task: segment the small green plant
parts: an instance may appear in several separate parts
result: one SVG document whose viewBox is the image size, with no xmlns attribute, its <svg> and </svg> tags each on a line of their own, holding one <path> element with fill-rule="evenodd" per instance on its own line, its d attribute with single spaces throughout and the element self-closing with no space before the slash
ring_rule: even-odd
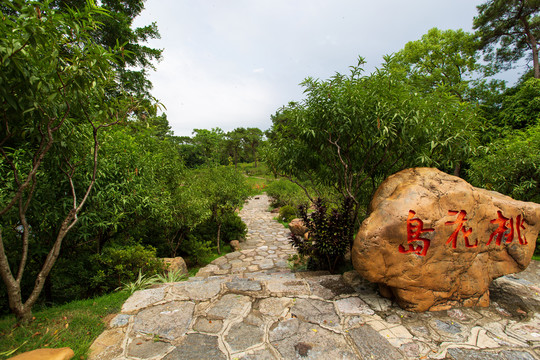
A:
<svg viewBox="0 0 540 360">
<path fill-rule="evenodd" d="M 141 270 L 139 270 L 138 276 L 136 280 L 131 282 L 122 283 L 122 286 L 117 288 L 116 290 L 120 290 L 128 292 L 130 294 L 132 294 L 136 291 L 145 289 L 156 283 L 156 277 L 149 277 L 141 272 Z"/>
<path fill-rule="evenodd" d="M 288 257 L 287 264 L 288 266 L 291 271 L 302 271 L 307 270 L 308 266 L 308 261 L 309 259 L 302 255 L 298 254 L 295 254 Z"/>
<path fill-rule="evenodd" d="M 288 223 L 298 216 L 296 208 L 290 205 L 286 205 L 282 207 L 281 207 L 279 211 L 279 220 Z"/>
<path fill-rule="evenodd" d="M 340 208 L 328 211 L 325 202 L 319 198 L 314 201 L 314 206 L 315 210 L 308 216 L 308 211 L 307 206 L 300 206 L 299 209 L 304 224 L 308 229 L 309 235 L 308 239 L 291 233 L 290 238 L 290 242 L 297 250 L 300 256 L 309 257 L 308 267 L 320 270 L 329 270 L 332 274 L 337 270 L 352 242 L 354 225 L 353 216 L 353 200 L 347 196 L 344 200 Z"/>
<path fill-rule="evenodd" d="M 181 270 L 177 270 L 175 271 L 170 271 L 162 274 L 158 274 L 153 277 L 155 281 L 155 283 L 169 283 L 185 281 L 188 277 L 188 275 L 184 274 Z"/>
<path fill-rule="evenodd" d="M 152 276 L 148 276 L 144 274 L 139 270 L 138 276 L 135 281 L 123 283 L 121 287 L 120 287 L 115 290 L 120 290 L 128 292 L 129 294 L 133 294 L 134 292 L 139 290 L 143 290 L 153 285 L 162 283 L 166 283 L 179 282 L 187 280 L 188 276 L 180 271 L 182 270 L 172 271 L 160 274 L 156 274 Z"/>
</svg>

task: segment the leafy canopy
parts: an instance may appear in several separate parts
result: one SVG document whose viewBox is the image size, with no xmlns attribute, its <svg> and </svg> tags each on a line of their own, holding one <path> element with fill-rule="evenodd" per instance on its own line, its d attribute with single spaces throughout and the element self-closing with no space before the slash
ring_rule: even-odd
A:
<svg viewBox="0 0 540 360">
<path fill-rule="evenodd" d="M 533 60 L 534 78 L 540 78 L 540 69 L 538 55 L 539 50 L 537 41 L 540 37 L 540 0 L 489 0 L 483 4 L 477 6 L 478 14 L 474 19 L 473 26 L 480 40 L 479 48 L 484 51 L 486 60 L 494 62 L 502 70 L 508 69 L 519 60 L 526 56 Z"/>
</svg>

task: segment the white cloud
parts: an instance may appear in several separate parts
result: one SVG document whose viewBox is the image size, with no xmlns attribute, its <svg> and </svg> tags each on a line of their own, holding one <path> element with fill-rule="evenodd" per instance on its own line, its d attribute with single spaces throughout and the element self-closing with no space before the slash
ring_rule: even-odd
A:
<svg viewBox="0 0 540 360">
<path fill-rule="evenodd" d="M 146 9 L 136 23 L 142 26 L 156 20 L 163 39 L 150 42 L 150 47 L 165 48 L 164 58 L 150 78 L 154 85 L 153 95 L 165 104 L 169 121 L 177 135 L 190 135 L 193 128 L 208 128 L 219 127 L 227 131 L 239 126 L 267 128 L 271 125 L 270 117 L 279 107 L 302 97 L 302 90 L 298 85 L 305 77 L 326 78 L 337 72 L 348 72 L 348 67 L 355 64 L 360 54 L 368 61 L 367 72 L 371 71 L 382 61 L 382 56 L 399 50 L 409 41 L 418 39 L 432 27 L 462 29 L 470 31 L 475 9 L 484 0 L 382 0 L 369 2 L 353 0 L 197 0 L 149 0 L 145 3 Z"/>
</svg>

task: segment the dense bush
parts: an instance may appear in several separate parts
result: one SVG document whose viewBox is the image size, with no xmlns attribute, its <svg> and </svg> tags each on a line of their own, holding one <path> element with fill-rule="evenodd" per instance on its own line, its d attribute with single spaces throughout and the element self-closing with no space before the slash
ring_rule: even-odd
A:
<svg viewBox="0 0 540 360">
<path fill-rule="evenodd" d="M 195 227 L 193 230 L 180 246 L 180 255 L 185 256 L 187 261 L 193 265 L 204 265 L 204 259 L 209 257 L 213 252 L 217 251 L 216 240 L 216 236 L 218 227 L 218 223 L 211 219 Z M 223 215 L 223 221 L 220 232 L 220 245 L 224 245 L 229 243 L 233 240 L 240 240 L 245 238 L 247 232 L 247 228 L 245 224 L 235 212 L 231 212 Z"/>
<path fill-rule="evenodd" d="M 272 182 L 267 186 L 266 191 L 267 195 L 271 197 L 272 201 L 271 206 L 276 207 L 282 207 L 287 205 L 295 207 L 303 204 L 308 205 L 309 200 L 303 190 L 297 185 L 285 179 L 279 179 Z"/>
<path fill-rule="evenodd" d="M 296 208 L 290 205 L 284 205 L 286 206 L 281 207 L 279 211 L 279 220 L 288 223 L 298 216 L 298 213 Z"/>
<path fill-rule="evenodd" d="M 505 137 L 495 141 L 488 146 L 483 154 L 470 161 L 469 179 L 473 185 L 497 191 L 523 201 L 540 202 L 540 123 L 523 130 L 514 130 Z"/>
<path fill-rule="evenodd" d="M 115 246 L 106 247 L 101 254 L 92 256 L 96 267 L 94 274 L 90 280 L 90 287 L 101 293 L 114 290 L 123 284 L 135 280 L 140 272 L 147 275 L 153 275 L 162 271 L 164 266 L 162 262 L 156 258 L 156 250 L 151 247 L 146 247 L 140 244 L 133 245 Z"/>
<path fill-rule="evenodd" d="M 324 201 L 319 198 L 314 201 L 315 210 L 308 217 L 307 207 L 303 206 L 299 207 L 300 213 L 306 227 L 308 228 L 309 236 L 307 240 L 302 237 L 292 234 L 290 235 L 291 243 L 297 250 L 300 255 L 309 257 L 309 267 L 315 270 L 328 270 L 334 273 L 343 260 L 345 254 L 350 248 L 353 238 L 354 221 L 353 206 L 353 200 L 346 197 L 339 209 L 328 210 Z"/>
</svg>

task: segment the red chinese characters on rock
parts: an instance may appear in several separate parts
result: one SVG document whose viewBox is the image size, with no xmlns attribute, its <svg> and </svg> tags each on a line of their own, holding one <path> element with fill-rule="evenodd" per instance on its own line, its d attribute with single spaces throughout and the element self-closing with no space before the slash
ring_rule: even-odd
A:
<svg viewBox="0 0 540 360">
<path fill-rule="evenodd" d="M 412 210 L 410 210 L 407 220 L 407 237 L 408 249 L 404 249 L 403 245 L 399 245 L 399 253 L 415 253 L 421 256 L 425 256 L 430 245 L 430 239 L 422 238 L 421 235 L 426 232 L 433 232 L 435 229 L 424 229 L 423 221 L 418 218 L 412 218 L 417 214 Z M 417 241 L 421 241 L 424 243 L 421 245 L 417 245 L 413 244 Z"/>
<path fill-rule="evenodd" d="M 490 235 L 490 238 L 486 245 L 490 245 L 494 238 L 496 238 L 495 244 L 500 246 L 504 236 L 506 243 L 511 243 L 514 238 L 514 230 L 515 228 L 518 236 L 518 240 L 521 245 L 527 245 L 528 243 L 526 239 L 521 234 L 521 230 L 525 228 L 524 224 L 524 220 L 520 214 L 516 218 L 516 224 L 514 228 L 514 223 L 513 218 L 507 218 L 503 215 L 501 211 L 497 211 L 498 218 L 489 221 L 494 224 L 498 224 L 498 228 Z M 507 233 L 506 233 L 508 229 L 510 231 Z M 510 227 L 507 226 L 507 222 L 508 224 Z"/>
<path fill-rule="evenodd" d="M 416 212 L 410 209 L 406 224 L 407 228 L 407 238 L 408 248 L 406 249 L 403 245 L 399 245 L 398 251 L 403 254 L 414 253 L 421 256 L 426 256 L 431 240 L 423 237 L 422 234 L 428 232 L 434 232 L 434 229 L 430 228 L 424 229 L 424 224 L 422 220 L 416 217 Z M 495 244 L 500 246 L 503 240 L 507 243 L 511 243 L 514 238 L 514 234 L 517 233 L 517 237 L 520 245 L 527 245 L 528 243 L 524 236 L 522 236 L 522 232 L 525 228 L 524 224 L 525 220 L 521 214 L 516 217 L 515 226 L 513 218 L 508 218 L 504 216 L 502 212 L 498 210 L 496 219 L 491 220 L 490 223 L 499 225 L 492 233 L 486 245 L 490 245 L 495 238 Z M 458 216 L 454 221 L 447 221 L 444 225 L 456 225 L 455 229 L 446 242 L 446 244 L 451 244 L 452 248 L 456 249 L 459 235 L 462 233 L 466 248 L 474 248 L 478 247 L 478 239 L 473 243 L 468 239 L 474 229 L 465 227 L 467 212 L 464 210 L 457 211 L 453 210 L 448 210 L 448 216 Z M 415 243 L 419 241 L 423 244 Z"/>
<path fill-rule="evenodd" d="M 451 234 L 446 243 L 447 244 L 452 243 L 452 248 L 456 249 L 457 245 L 457 240 L 460 230 L 463 234 L 465 242 L 465 246 L 468 248 L 473 248 L 478 246 L 478 238 L 474 244 L 470 244 L 468 236 L 472 233 L 472 228 L 467 229 L 463 224 L 467 219 L 464 217 L 468 214 L 464 210 L 458 211 L 449 210 L 448 215 L 458 215 L 456 221 L 447 221 L 444 225 L 457 225 L 455 231 Z"/>
</svg>

